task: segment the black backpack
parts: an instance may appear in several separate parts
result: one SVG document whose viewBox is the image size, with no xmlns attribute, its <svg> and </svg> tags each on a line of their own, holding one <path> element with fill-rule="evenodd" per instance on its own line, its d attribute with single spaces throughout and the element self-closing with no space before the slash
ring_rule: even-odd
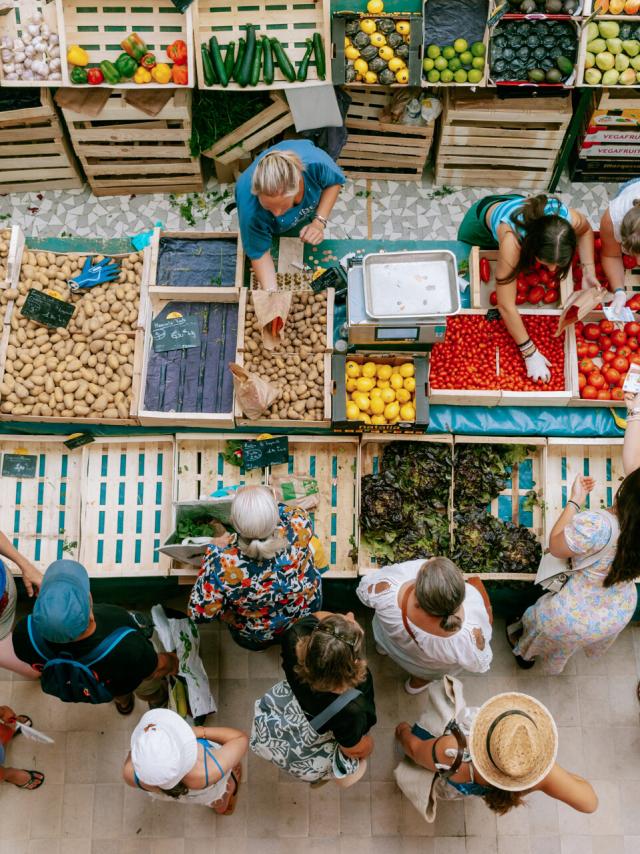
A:
<svg viewBox="0 0 640 854">
<path fill-rule="evenodd" d="M 44 692 L 60 699 L 64 702 L 82 702 L 94 704 L 108 703 L 114 699 L 109 689 L 100 681 L 97 675 L 91 668 L 99 661 L 107 656 L 120 642 L 125 636 L 136 631 L 134 628 L 125 626 L 114 629 L 93 651 L 75 660 L 69 652 L 55 653 L 37 633 L 30 614 L 27 621 L 28 634 L 32 645 L 39 656 L 45 663 L 41 673 L 41 687 Z"/>
</svg>

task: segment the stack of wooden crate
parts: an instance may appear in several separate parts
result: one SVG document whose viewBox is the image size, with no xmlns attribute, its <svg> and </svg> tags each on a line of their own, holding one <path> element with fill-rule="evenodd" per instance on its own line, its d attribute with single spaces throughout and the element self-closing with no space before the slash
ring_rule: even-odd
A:
<svg viewBox="0 0 640 854">
<path fill-rule="evenodd" d="M 389 103 L 393 91 L 391 87 L 367 85 L 363 86 L 349 86 L 348 93 L 352 97 L 345 123 L 349 135 L 347 142 L 342 150 L 338 163 L 349 177 L 354 179 L 363 178 L 402 181 L 420 181 L 429 155 L 434 133 L 434 125 L 411 125 L 380 122 L 380 113 Z"/>
<path fill-rule="evenodd" d="M 559 152 L 572 115 L 571 97 L 502 99 L 484 92 L 478 93 L 447 91 L 435 167 L 435 185 L 498 187 L 531 191 L 546 189 L 552 176 Z"/>
<path fill-rule="evenodd" d="M 82 188 L 83 181 L 48 89 L 42 87 L 35 95 L 39 104 L 28 107 L 0 111 L 0 194 L 61 189 Z"/>
<path fill-rule="evenodd" d="M 601 91 L 595 90 L 592 107 L 588 112 L 570 159 L 571 180 L 588 182 L 603 181 L 623 181 L 640 175 L 640 91 L 629 87 L 628 91 L 608 89 Z"/>
<path fill-rule="evenodd" d="M 126 101 L 124 92 L 114 91 L 98 116 L 80 113 L 67 109 L 63 110 L 74 149 L 81 162 L 94 195 L 101 196 L 137 193 L 184 193 L 202 191 L 203 185 L 200 159 L 191 157 L 189 146 L 191 131 L 191 92 L 187 90 L 176 90 L 169 101 L 156 116 L 151 117 Z"/>
</svg>

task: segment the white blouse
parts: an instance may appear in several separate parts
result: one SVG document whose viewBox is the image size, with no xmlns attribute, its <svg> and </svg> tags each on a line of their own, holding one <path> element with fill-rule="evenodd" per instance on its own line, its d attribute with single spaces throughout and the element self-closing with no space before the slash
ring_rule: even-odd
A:
<svg viewBox="0 0 640 854">
<path fill-rule="evenodd" d="M 403 624 L 401 607 L 398 601 L 398 592 L 404 583 L 415 579 L 423 560 L 418 559 L 384 567 L 375 572 L 366 574 L 361 580 L 357 590 L 358 598 L 366 605 L 375 609 L 379 626 L 389 639 L 391 645 L 399 648 L 403 654 L 420 665 L 425 665 L 436 670 L 456 665 L 470 672 L 488 672 L 492 659 L 492 651 L 490 645 L 492 629 L 482 596 L 473 586 L 466 584 L 466 593 L 464 601 L 464 622 L 460 630 L 454 634 L 446 637 L 430 634 L 408 620 L 416 638 L 417 644 L 406 631 Z M 480 629 L 484 638 L 484 649 L 479 648 L 473 635 L 473 629 Z M 375 586 L 385 581 L 388 586 L 380 592 L 375 592 Z"/>
<path fill-rule="evenodd" d="M 621 237 L 620 228 L 624 217 L 628 211 L 632 209 L 634 201 L 640 197 L 640 178 L 629 181 L 629 185 L 623 189 L 618 191 L 618 193 L 611 201 L 609 205 L 609 212 L 612 223 L 614 236 L 617 242 L 621 242 Z"/>
</svg>

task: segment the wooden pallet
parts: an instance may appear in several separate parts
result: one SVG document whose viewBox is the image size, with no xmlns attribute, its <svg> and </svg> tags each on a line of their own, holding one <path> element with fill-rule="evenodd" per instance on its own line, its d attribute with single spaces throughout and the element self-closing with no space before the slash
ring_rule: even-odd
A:
<svg viewBox="0 0 640 854">
<path fill-rule="evenodd" d="M 419 126 L 385 123 L 379 120 L 380 112 L 388 103 L 393 93 L 391 86 L 349 86 L 348 92 L 352 99 L 345 122 L 348 132 L 348 138 L 337 163 L 351 179 L 375 179 L 405 181 L 419 181 L 429 156 L 434 130 L 433 125 Z"/>
<path fill-rule="evenodd" d="M 84 185 L 77 163 L 48 89 L 40 88 L 40 106 L 0 112 L 0 193 L 38 192 L 53 189 L 79 189 Z"/>
<path fill-rule="evenodd" d="M 239 37 L 246 37 L 245 24 L 255 24 L 258 28 L 257 36 L 265 35 L 279 39 L 295 69 L 307 50 L 305 40 L 316 32 L 320 33 L 325 47 L 326 67 L 326 79 L 322 81 L 318 79 L 314 60 L 309 65 L 307 80 L 303 83 L 287 81 L 278 66 L 274 63 L 274 83 L 268 86 L 261 82 L 250 90 L 284 89 L 317 85 L 326 85 L 331 79 L 330 44 L 330 0 L 281 0 L 258 0 L 253 4 L 248 5 L 236 0 L 196 0 L 193 5 L 193 24 L 199 89 L 223 89 L 219 83 L 208 88 L 204 79 L 200 46 L 208 41 L 215 34 L 224 53 L 229 41 L 234 41 L 237 55 Z M 227 85 L 229 90 L 241 88 L 234 80 Z"/>
<path fill-rule="evenodd" d="M 66 72 L 66 47 L 61 0 L 6 0 L 6 10 L 0 7 L 0 40 L 4 37 L 8 37 L 12 40 L 16 38 L 21 38 L 25 30 L 26 21 L 35 13 L 41 13 L 45 23 L 49 26 L 52 33 L 58 34 L 59 40 L 62 74 L 62 79 L 50 80 L 8 80 L 4 79 L 3 64 L 0 62 L 0 86 L 36 88 L 51 87 L 58 87 L 69 84 Z"/>
<path fill-rule="evenodd" d="M 439 186 L 446 184 L 531 190 L 544 190 L 548 184 L 572 115 L 571 100 L 554 98 L 503 100 L 482 92 L 476 94 L 447 91 L 436 158 L 434 182 Z"/>
<path fill-rule="evenodd" d="M 78 0 L 57 0 L 62 3 L 66 45 L 77 44 L 88 51 L 91 65 L 97 65 L 103 60 L 114 62 L 122 52 L 121 41 L 134 32 L 138 33 L 158 61 L 171 64 L 166 54 L 166 49 L 174 40 L 181 39 L 187 44 L 188 86 L 195 87 L 195 74 L 192 17 L 190 7 L 182 14 L 170 0 L 93 0 L 89 3 Z M 140 85 L 130 81 L 123 81 L 114 86 L 106 82 L 101 84 L 101 88 L 133 89 L 140 90 Z M 172 83 L 159 84 L 152 80 L 145 88 L 175 89 L 182 90 L 186 88 Z M 70 82 L 68 64 L 65 59 L 63 63 L 63 85 L 83 88 Z M 61 55 L 66 58 L 66 50 Z"/>
<path fill-rule="evenodd" d="M 121 92 L 114 92 L 98 117 L 63 109 L 73 148 L 81 162 L 94 195 L 99 196 L 153 193 L 177 193 L 198 192 L 204 188 L 200 160 L 191 157 L 189 146 L 191 131 L 191 93 L 183 88 L 175 92 L 171 100 L 156 117 L 152 118 L 127 103 Z"/>
</svg>

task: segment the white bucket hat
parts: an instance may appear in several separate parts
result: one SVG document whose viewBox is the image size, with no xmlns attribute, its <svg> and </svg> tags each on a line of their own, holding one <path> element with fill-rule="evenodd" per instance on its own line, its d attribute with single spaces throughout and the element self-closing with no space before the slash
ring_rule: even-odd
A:
<svg viewBox="0 0 640 854">
<path fill-rule="evenodd" d="M 191 727 L 176 713 L 168 709 L 159 708 L 145 713 L 131 735 L 131 759 L 135 771 L 141 783 L 165 789 L 170 789 L 179 783 L 196 764 L 198 754 L 196 737 Z"/>
</svg>

